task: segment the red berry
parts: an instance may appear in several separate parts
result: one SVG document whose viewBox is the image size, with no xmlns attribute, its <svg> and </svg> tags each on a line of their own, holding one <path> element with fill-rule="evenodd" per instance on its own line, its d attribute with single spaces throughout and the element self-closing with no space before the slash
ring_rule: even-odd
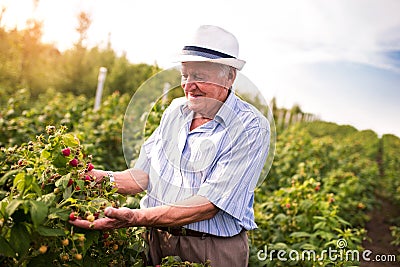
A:
<svg viewBox="0 0 400 267">
<path fill-rule="evenodd" d="M 88 163 L 88 164 L 87 168 L 89 172 L 90 171 L 94 169 L 94 165 L 92 163 Z"/>
<path fill-rule="evenodd" d="M 89 175 L 85 175 L 85 181 L 90 182 L 92 180 L 90 176 Z"/>
<path fill-rule="evenodd" d="M 74 181 L 71 179 L 69 179 L 67 186 L 68 187 L 72 185 Z"/>
<path fill-rule="evenodd" d="M 78 159 L 75 158 L 71 160 L 70 159 L 69 164 L 73 167 L 77 167 L 78 165 Z"/>
<path fill-rule="evenodd" d="M 71 150 L 68 146 L 67 148 L 62 149 L 62 154 L 65 156 L 69 156 L 71 154 Z"/>
<path fill-rule="evenodd" d="M 286 205 L 286 209 L 287 207 L 289 209 L 291 206 L 290 202 L 289 204 L 288 202 Z"/>
<path fill-rule="evenodd" d="M 75 212 L 71 212 L 69 216 L 69 218 L 72 222 L 73 221 L 77 219 Z"/>
<path fill-rule="evenodd" d="M 315 191 L 319 191 L 320 189 L 320 185 L 318 185 L 315 187 Z"/>
<path fill-rule="evenodd" d="M 104 233 L 103 236 L 104 239 L 106 239 L 110 236 L 109 235 L 108 233 Z"/>
<path fill-rule="evenodd" d="M 94 215 L 95 219 L 98 219 L 100 214 L 99 212 L 95 212 Z"/>
<path fill-rule="evenodd" d="M 76 186 L 75 189 L 76 190 L 78 191 L 82 189 L 78 186 Z"/>
</svg>

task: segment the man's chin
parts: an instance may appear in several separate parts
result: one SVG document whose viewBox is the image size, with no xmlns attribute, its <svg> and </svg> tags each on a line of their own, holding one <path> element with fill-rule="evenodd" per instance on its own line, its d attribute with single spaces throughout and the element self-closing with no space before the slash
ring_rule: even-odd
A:
<svg viewBox="0 0 400 267">
<path fill-rule="evenodd" d="M 199 104 L 194 104 L 189 102 L 188 104 L 188 108 L 194 112 L 198 112 L 197 113 L 202 111 L 203 109 L 204 111 L 204 106 Z"/>
</svg>

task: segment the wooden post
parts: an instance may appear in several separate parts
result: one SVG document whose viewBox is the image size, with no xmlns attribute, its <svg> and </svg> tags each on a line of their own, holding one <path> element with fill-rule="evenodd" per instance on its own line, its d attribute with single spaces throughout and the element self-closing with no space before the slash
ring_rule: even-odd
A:
<svg viewBox="0 0 400 267">
<path fill-rule="evenodd" d="M 98 82 L 95 99 L 94 107 L 94 111 L 97 111 L 100 107 L 101 103 L 102 93 L 106 76 L 107 70 L 105 67 L 100 67 L 99 72 L 98 78 Z"/>
</svg>

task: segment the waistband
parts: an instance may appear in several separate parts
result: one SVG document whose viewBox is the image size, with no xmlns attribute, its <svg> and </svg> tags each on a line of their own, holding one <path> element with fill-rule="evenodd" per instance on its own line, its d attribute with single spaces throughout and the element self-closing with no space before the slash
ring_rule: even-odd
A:
<svg viewBox="0 0 400 267">
<path fill-rule="evenodd" d="M 209 237 L 228 238 L 230 237 L 219 236 L 211 234 L 193 230 L 182 227 L 156 227 L 152 229 L 157 229 L 168 233 L 174 236 L 187 236 L 204 238 Z M 243 229 L 239 234 L 245 230 Z"/>
</svg>

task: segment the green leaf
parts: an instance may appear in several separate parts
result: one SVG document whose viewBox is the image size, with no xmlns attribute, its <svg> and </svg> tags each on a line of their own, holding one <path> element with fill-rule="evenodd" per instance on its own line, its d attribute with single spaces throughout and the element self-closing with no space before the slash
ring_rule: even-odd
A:
<svg viewBox="0 0 400 267">
<path fill-rule="evenodd" d="M 313 216 L 313 219 L 322 221 L 326 221 L 326 218 L 322 216 Z"/>
<path fill-rule="evenodd" d="M 54 208 L 50 208 L 49 216 L 48 214 L 48 219 L 54 219 L 59 218 L 64 221 L 67 221 L 69 219 L 69 215 L 71 211 L 66 209 L 56 208 L 52 207 Z"/>
<path fill-rule="evenodd" d="M 7 216 L 11 216 L 19 206 L 20 205 L 24 202 L 23 200 L 13 199 L 7 206 L 5 211 L 6 211 Z"/>
<path fill-rule="evenodd" d="M 58 168 L 62 168 L 65 167 L 68 161 L 68 158 L 62 155 L 61 152 L 57 154 L 54 157 L 52 162 L 54 166 Z"/>
<path fill-rule="evenodd" d="M 83 249 L 83 253 L 85 256 L 86 251 L 93 243 L 97 243 L 100 235 L 100 232 L 98 231 L 87 231 L 85 234 L 86 242 L 85 240 L 85 245 Z"/>
<path fill-rule="evenodd" d="M 9 243 L 10 245 L 14 250 L 14 251 L 18 253 L 19 257 L 23 257 L 28 251 L 30 247 L 31 239 L 28 231 L 23 223 L 16 223 L 11 229 L 10 235 L 10 239 Z"/>
<path fill-rule="evenodd" d="M 306 200 L 308 199 L 304 200 L 300 203 L 299 208 L 303 210 L 307 210 L 311 208 L 314 204 L 315 205 L 311 200 Z"/>
<path fill-rule="evenodd" d="M 63 229 L 51 228 L 43 226 L 38 226 L 37 231 L 40 235 L 45 236 L 65 236 L 65 233 Z"/>
<path fill-rule="evenodd" d="M 56 196 L 53 192 L 42 196 L 37 200 L 41 201 L 46 202 L 44 203 L 48 205 L 51 204 L 55 201 Z"/>
<path fill-rule="evenodd" d="M 308 243 L 304 243 L 306 244 L 302 244 L 300 247 L 301 250 L 311 250 L 316 251 L 318 248 L 312 244 Z"/>
<path fill-rule="evenodd" d="M 77 145 L 79 145 L 79 141 L 74 135 L 70 134 L 66 134 L 62 136 L 62 140 L 63 140 L 65 145 L 69 147 L 79 146 Z"/>
<path fill-rule="evenodd" d="M 25 188 L 27 189 L 32 185 L 34 178 L 33 180 L 33 176 L 28 174 L 29 175 L 25 175 Z"/>
<path fill-rule="evenodd" d="M 51 157 L 51 153 L 47 150 L 43 149 L 45 150 L 42 150 L 41 154 L 41 158 L 44 159 L 50 159 Z"/>
<path fill-rule="evenodd" d="M 36 183 L 32 183 L 31 188 L 32 186 L 33 191 L 40 197 L 42 195 L 42 191 L 38 184 Z"/>
<path fill-rule="evenodd" d="M 272 248 L 276 250 L 283 249 L 283 250 L 288 248 L 288 245 L 287 244 L 282 242 L 277 242 L 279 243 L 271 244 L 271 248 Z"/>
<path fill-rule="evenodd" d="M 15 253 L 14 251 L 7 241 L 3 236 L 0 236 L 0 255 L 2 255 L 8 257 L 15 257 Z"/>
<path fill-rule="evenodd" d="M 292 232 L 294 233 L 290 234 L 290 237 L 298 238 L 305 237 L 309 237 L 312 235 L 306 232 Z"/>
<path fill-rule="evenodd" d="M 7 202 L 6 203 L 7 199 L 2 199 L 4 200 L 0 201 L 0 213 L 1 217 L 6 217 L 7 211 L 7 207 L 8 203 Z"/>
<path fill-rule="evenodd" d="M 43 223 L 47 216 L 48 211 L 48 207 L 44 202 L 32 200 L 30 202 L 31 206 L 31 210 L 30 210 L 32 221 L 36 227 Z"/>
<path fill-rule="evenodd" d="M 287 220 L 287 218 L 288 216 L 282 213 L 279 214 L 275 216 L 275 220 L 278 222 L 282 221 Z"/>
<path fill-rule="evenodd" d="M 12 170 L 6 173 L 5 174 L 0 180 L 0 186 L 4 185 L 11 176 L 13 176 L 19 172 L 21 171 L 19 170 Z"/>
<path fill-rule="evenodd" d="M 72 186 L 68 187 L 67 187 L 64 192 L 63 194 L 63 198 L 66 199 L 70 198 L 72 194 Z"/>
<path fill-rule="evenodd" d="M 25 188 L 25 173 L 23 172 L 21 172 L 17 174 L 14 180 L 14 183 L 13 183 L 16 188 L 17 186 L 18 191 L 23 192 Z"/>
<path fill-rule="evenodd" d="M 71 177 L 71 175 L 69 172 L 68 174 L 63 176 L 58 180 L 56 181 L 55 186 L 58 187 L 62 186 L 63 188 L 67 187 L 68 182 Z"/>
<path fill-rule="evenodd" d="M 313 230 L 322 229 L 326 227 L 326 222 L 322 222 L 324 221 L 320 222 L 319 222 L 314 225 Z"/>
</svg>

